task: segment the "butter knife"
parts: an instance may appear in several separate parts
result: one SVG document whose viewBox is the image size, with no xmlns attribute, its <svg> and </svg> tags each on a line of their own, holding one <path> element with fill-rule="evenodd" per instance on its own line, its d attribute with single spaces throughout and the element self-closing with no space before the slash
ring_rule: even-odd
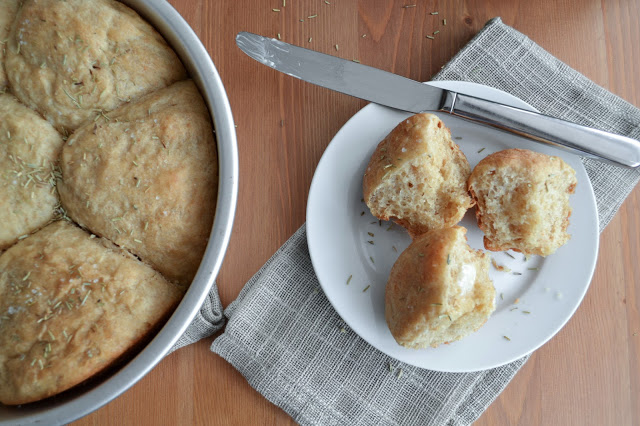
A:
<svg viewBox="0 0 640 426">
<path fill-rule="evenodd" d="M 272 68 L 291 76 L 323 87 L 395 109 L 416 113 L 427 111 L 443 112 L 479 123 L 488 125 L 526 137 L 535 141 L 553 145 L 580 155 L 632 168 L 640 166 L 640 142 L 634 139 L 577 124 L 556 118 L 424 84 L 395 74 L 347 60 L 299 47 L 278 40 L 240 31 L 236 38 L 237 46 L 250 57 Z"/>
</svg>

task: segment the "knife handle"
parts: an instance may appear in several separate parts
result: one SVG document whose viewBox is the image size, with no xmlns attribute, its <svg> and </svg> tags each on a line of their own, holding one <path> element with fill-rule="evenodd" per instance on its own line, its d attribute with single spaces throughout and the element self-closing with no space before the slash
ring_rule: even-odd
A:
<svg viewBox="0 0 640 426">
<path fill-rule="evenodd" d="M 571 151 L 579 155 L 607 161 L 619 165 L 634 168 L 640 166 L 640 142 L 630 138 L 577 124 L 549 116 L 454 92 L 449 91 L 444 97 L 441 110 L 472 121 L 478 122 L 527 137 L 536 141 L 548 144 Z"/>
</svg>

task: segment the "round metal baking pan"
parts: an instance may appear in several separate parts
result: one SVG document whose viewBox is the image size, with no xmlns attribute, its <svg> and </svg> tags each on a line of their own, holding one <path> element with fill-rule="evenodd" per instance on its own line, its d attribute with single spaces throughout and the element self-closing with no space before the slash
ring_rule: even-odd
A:
<svg viewBox="0 0 640 426">
<path fill-rule="evenodd" d="M 108 403 L 131 387 L 161 361 L 184 332 L 197 313 L 208 294 L 220 269 L 230 238 L 237 201 L 238 183 L 238 150 L 234 122 L 226 93 L 218 73 L 206 49 L 187 23 L 167 1 L 147 0 L 124 0 L 123 2 L 135 10 L 159 31 L 176 52 L 200 90 L 209 108 L 216 132 L 219 164 L 219 182 L 217 203 L 214 222 L 207 248 L 197 274 L 177 309 L 164 326 L 145 348 L 127 363 L 117 370 L 52 398 L 20 407 L 11 407 L 0 405 L 0 425 L 61 424 L 68 423 L 86 415 Z"/>
</svg>

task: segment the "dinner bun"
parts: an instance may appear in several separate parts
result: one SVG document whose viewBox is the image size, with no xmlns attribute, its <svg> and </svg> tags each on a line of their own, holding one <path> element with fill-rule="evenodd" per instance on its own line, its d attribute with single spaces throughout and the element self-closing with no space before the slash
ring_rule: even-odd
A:
<svg viewBox="0 0 640 426">
<path fill-rule="evenodd" d="M 495 309 L 495 290 L 488 274 L 490 261 L 488 256 L 480 250 L 473 250 L 466 243 L 466 229 L 459 226 L 430 231 L 415 238 L 406 250 L 402 252 L 392 268 L 385 292 L 385 317 L 392 335 L 400 345 L 410 348 L 436 347 L 441 344 L 458 340 L 477 330 L 484 324 Z"/>
<path fill-rule="evenodd" d="M 12 90 L 21 101 L 38 111 L 62 133 L 76 129 L 85 121 L 92 119 L 103 112 L 112 110 L 120 105 L 186 77 L 186 72 L 177 56 L 155 29 L 125 5 L 112 0 L 38 0 L 26 0 L 18 13 L 6 46 L 6 70 Z"/>
<path fill-rule="evenodd" d="M 216 203 L 218 166 L 214 135 L 207 108 L 194 83 L 187 80 L 150 94 L 136 102 L 125 105 L 76 131 L 64 145 L 61 158 L 62 180 L 57 184 L 62 205 L 70 218 L 99 236 L 105 237 L 134 253 L 169 279 L 184 284 L 189 284 L 194 276 L 204 253 L 213 221 Z"/>
<path fill-rule="evenodd" d="M 22 404 L 39 400 L 71 388 L 118 361 L 120 357 L 154 331 L 176 306 L 183 294 L 183 288 L 168 282 L 158 273 L 106 240 L 96 238 L 66 221 L 59 221 L 51 224 L 13 246 L 0 256 L 0 402 L 10 405 Z"/>
<path fill-rule="evenodd" d="M 575 171 L 560 158 L 523 149 L 509 149 L 492 154 L 483 159 L 472 171 L 468 184 L 469 190 L 477 205 L 476 213 L 478 225 L 485 234 L 484 241 L 485 248 L 494 251 L 501 251 L 511 249 L 525 254 L 546 256 L 553 253 L 571 238 L 567 231 L 571 209 L 569 202 L 569 195 L 574 193 L 577 182 Z"/>
<path fill-rule="evenodd" d="M 0 252 L 13 244 L 19 239 L 45 225 L 53 219 L 58 200 L 55 188 L 56 178 L 59 174 L 56 166 L 63 142 L 61 137 L 50 124 L 33 111 L 20 103 L 11 94 L 0 94 Z"/>
<path fill-rule="evenodd" d="M 466 182 L 470 173 L 470 166 L 465 156 L 451 138 L 450 132 L 439 118 L 433 114 L 421 113 L 404 120 L 378 145 L 369 162 L 363 181 L 363 190 L 365 202 L 375 217 L 384 220 L 391 219 L 408 230 L 409 234 L 414 237 L 431 230 L 449 227 L 459 222 L 473 203 L 466 189 Z"/>
</svg>

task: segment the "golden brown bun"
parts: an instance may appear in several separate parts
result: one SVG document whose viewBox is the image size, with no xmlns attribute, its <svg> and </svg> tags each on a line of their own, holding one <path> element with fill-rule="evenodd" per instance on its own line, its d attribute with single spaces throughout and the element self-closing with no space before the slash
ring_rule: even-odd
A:
<svg viewBox="0 0 640 426">
<path fill-rule="evenodd" d="M 465 156 L 451 138 L 450 132 L 438 117 L 432 114 L 421 113 L 401 122 L 378 146 L 371 158 L 363 180 L 363 190 L 365 202 L 375 217 L 384 220 L 391 219 L 407 229 L 410 235 L 414 237 L 430 230 L 449 227 L 459 222 L 473 203 L 466 190 L 466 182 L 470 173 L 470 166 Z"/>
<path fill-rule="evenodd" d="M 108 119 L 102 118 L 77 130 L 64 145 L 61 159 L 62 179 L 58 184 L 61 202 L 69 217 L 94 233 L 107 238 L 137 255 L 169 279 L 188 285 L 196 272 L 205 249 L 213 221 L 217 190 L 217 159 L 214 136 L 208 111 L 193 81 L 183 81 L 149 95 L 134 103 L 126 105 L 108 114 Z"/>
<path fill-rule="evenodd" d="M 495 309 L 495 289 L 488 275 L 489 265 L 489 257 L 481 251 L 471 249 L 466 242 L 466 229 L 459 226 L 431 231 L 415 238 L 408 248 L 399 256 L 391 271 L 385 294 L 385 317 L 392 335 L 400 345 L 411 348 L 436 347 L 440 344 L 458 340 L 480 328 L 484 324 Z"/>
<path fill-rule="evenodd" d="M 75 130 L 83 122 L 94 118 L 100 110 L 109 111 L 124 103 L 185 78 L 185 70 L 176 55 L 157 32 L 128 7 L 112 0 L 38 0 L 27 0 L 19 11 L 7 44 L 6 70 L 12 90 L 21 101 L 38 111 L 61 132 Z"/>
<path fill-rule="evenodd" d="M 522 149 L 509 149 L 492 154 L 483 159 L 474 169 L 469 179 L 469 190 L 477 205 L 476 213 L 478 225 L 485 234 L 484 245 L 488 250 L 497 251 L 512 249 L 528 255 L 539 255 L 546 256 L 553 253 L 570 239 L 570 235 L 566 232 L 571 214 L 569 195 L 573 193 L 577 183 L 575 171 L 560 158 Z"/>
<path fill-rule="evenodd" d="M 34 231 L 48 223 L 53 218 L 58 199 L 54 184 L 58 173 L 56 166 L 63 142 L 60 136 L 51 125 L 30 109 L 20 103 L 10 94 L 0 94 L 0 252 L 14 243 L 22 236 Z"/>
<path fill-rule="evenodd" d="M 18 9 L 19 0 L 0 0 L 0 91 L 8 84 L 6 73 L 4 69 L 4 59 L 6 55 L 7 45 L 6 43 L 10 30 Z"/>
<path fill-rule="evenodd" d="M 164 280 L 161 275 L 107 241 L 92 236 L 64 220 L 52 224 L 16 244 L 0 256 L 0 369 L 0 402 L 10 405 L 32 402 L 54 395 L 72 387 L 108 367 L 132 346 L 138 342 L 172 311 L 184 293 L 179 287 Z"/>
</svg>

